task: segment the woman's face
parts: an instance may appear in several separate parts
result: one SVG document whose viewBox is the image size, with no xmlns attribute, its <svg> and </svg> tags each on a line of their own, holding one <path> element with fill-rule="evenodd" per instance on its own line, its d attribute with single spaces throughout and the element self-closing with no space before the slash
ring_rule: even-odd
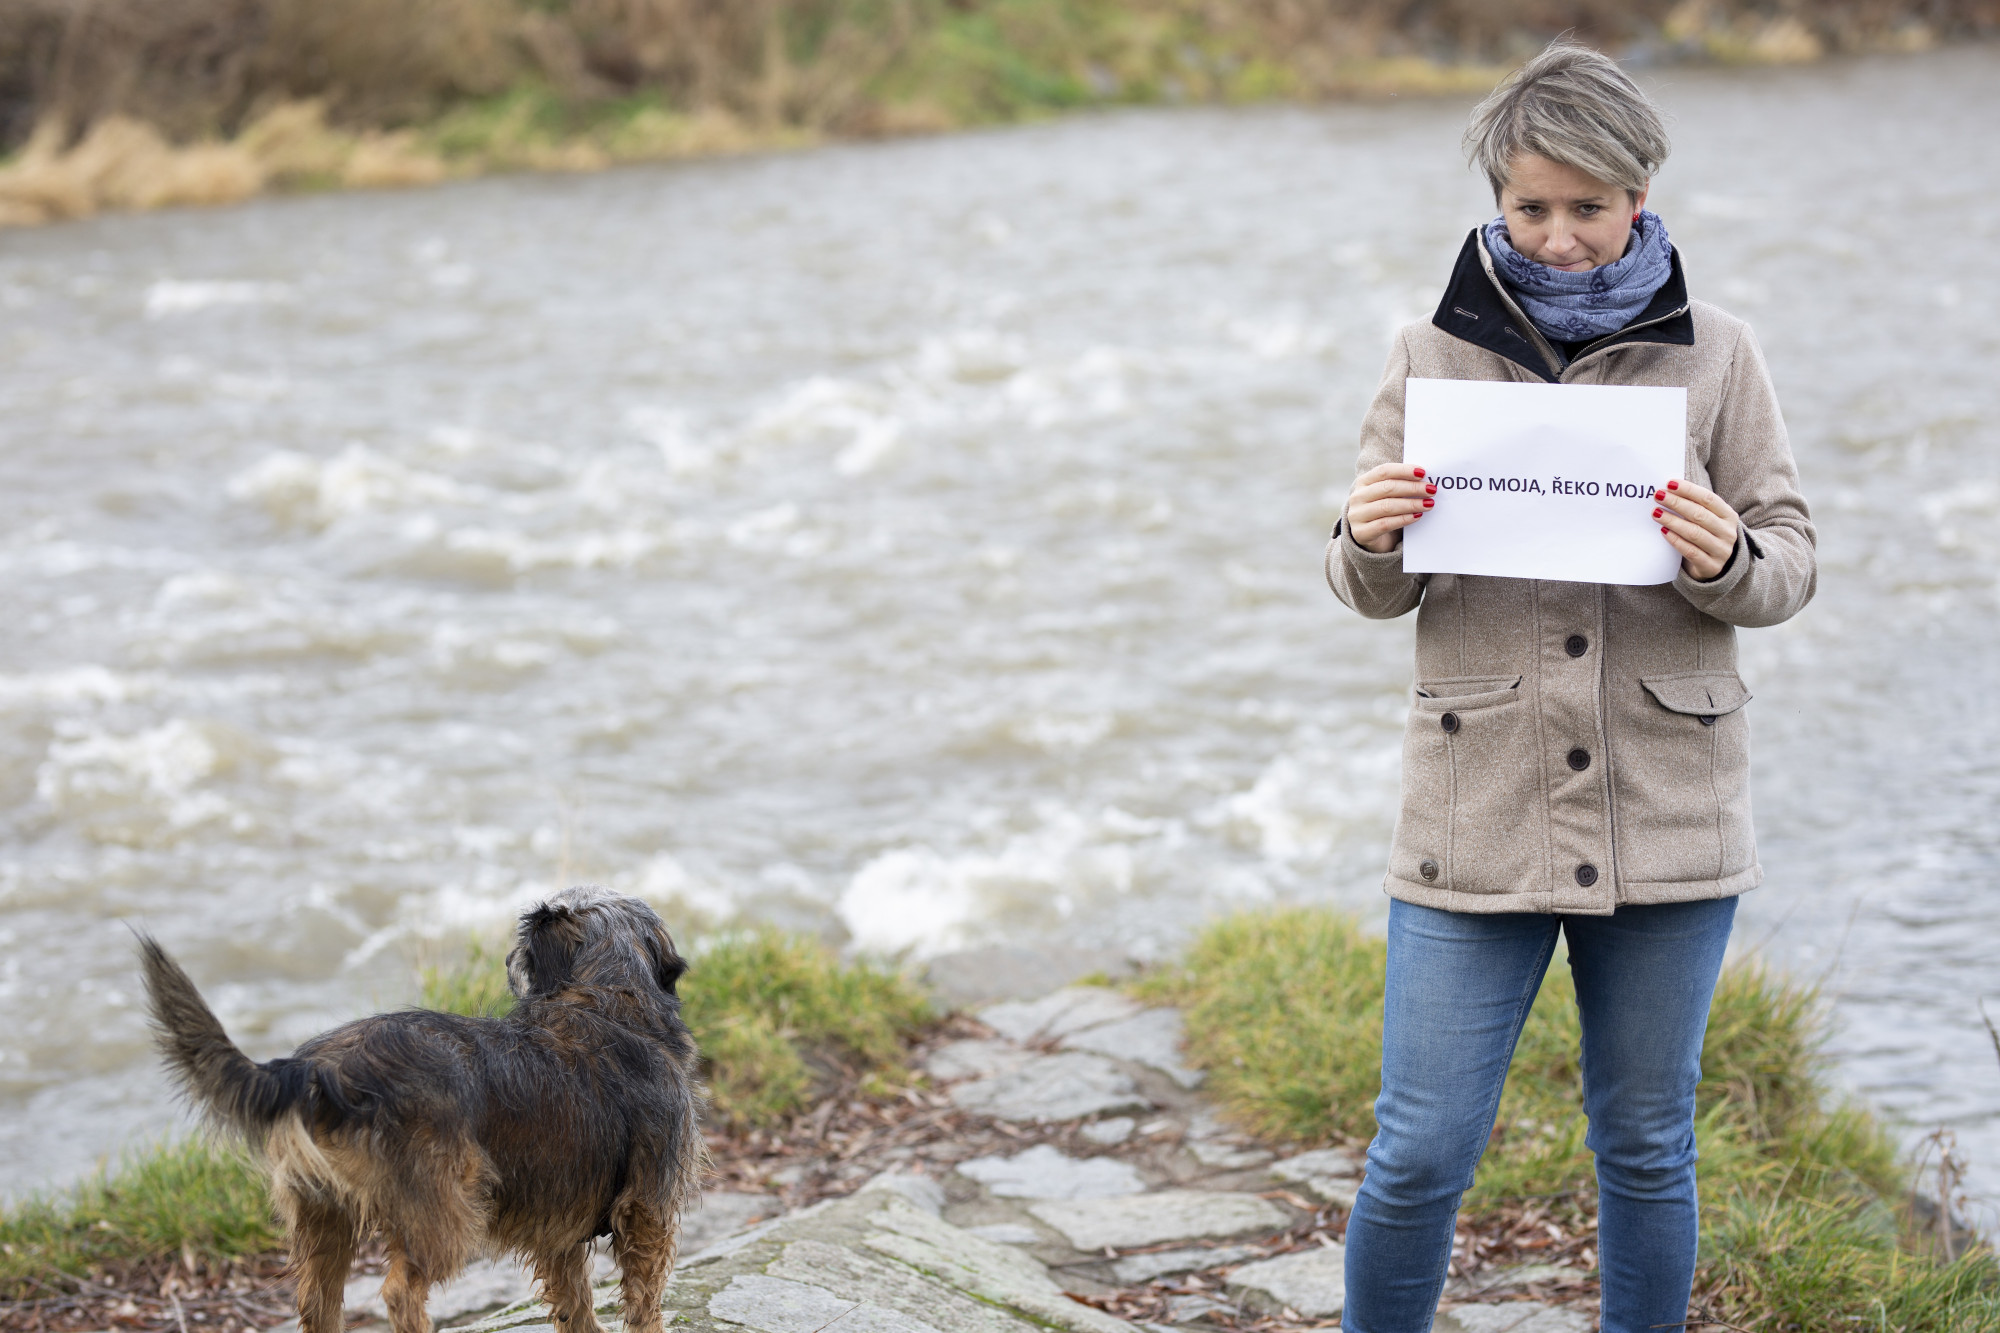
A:
<svg viewBox="0 0 2000 1333">
<path fill-rule="evenodd" d="M 1613 263 L 1624 256 L 1633 216 L 1643 207 L 1648 192 L 1642 190 L 1636 197 L 1624 189 L 1604 184 L 1574 167 L 1526 154 L 1516 157 L 1499 199 L 1510 242 L 1516 251 L 1531 261 L 1566 271 L 1582 271 Z"/>
</svg>

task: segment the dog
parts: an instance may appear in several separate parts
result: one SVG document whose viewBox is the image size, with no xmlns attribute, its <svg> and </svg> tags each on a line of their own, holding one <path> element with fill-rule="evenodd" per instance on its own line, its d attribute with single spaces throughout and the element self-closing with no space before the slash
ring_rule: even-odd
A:
<svg viewBox="0 0 2000 1333">
<path fill-rule="evenodd" d="M 357 1020 L 306 1042 L 291 1056 L 256 1064 L 233 1044 L 186 974 L 152 938 L 140 934 L 139 948 L 156 1040 L 173 1077 L 213 1125 L 243 1137 L 264 1168 L 290 1244 L 302 1333 L 344 1333 L 343 1290 L 359 1241 L 372 1230 L 384 1236 L 390 1263 L 382 1290 L 394 1333 L 429 1333 L 428 1291 L 480 1254 L 518 1253 L 530 1261 L 560 1333 L 599 1333 L 588 1277 L 588 1243 L 608 1234 L 621 1272 L 625 1328 L 632 1333 L 662 1333 L 661 1298 L 677 1252 L 679 1213 L 705 1171 L 696 1045 L 680 1014 L 676 984 L 687 967 L 657 914 L 637 899 L 581 886 L 525 911 L 505 966 L 517 1004 L 506 1017 L 466 1017 L 412 1009 Z"/>
</svg>

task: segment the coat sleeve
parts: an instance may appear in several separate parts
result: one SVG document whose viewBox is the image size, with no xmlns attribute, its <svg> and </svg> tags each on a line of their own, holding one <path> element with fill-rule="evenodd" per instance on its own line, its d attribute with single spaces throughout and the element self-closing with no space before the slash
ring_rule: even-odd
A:
<svg viewBox="0 0 2000 1333">
<path fill-rule="evenodd" d="M 1404 573 L 1400 543 L 1385 555 L 1362 548 L 1352 537 L 1344 507 L 1328 544 L 1325 557 L 1326 576 L 1333 591 L 1346 606 L 1371 619 L 1399 617 L 1419 605 L 1428 577 Z M 1402 461 L 1406 382 L 1411 368 L 1407 331 L 1397 335 L 1375 397 L 1362 425 L 1356 477 L 1381 463 Z"/>
<path fill-rule="evenodd" d="M 1739 627 L 1773 626 L 1791 618 L 1809 602 L 1817 589 L 1816 538 L 1786 430 L 1760 348 L 1747 325 L 1740 327 L 1722 400 L 1708 445 L 1708 486 L 1733 507 L 1741 519 L 1737 546 L 1724 570 L 1714 580 L 1697 581 L 1683 568 L 1674 581 L 1674 588 L 1699 611 Z"/>
</svg>

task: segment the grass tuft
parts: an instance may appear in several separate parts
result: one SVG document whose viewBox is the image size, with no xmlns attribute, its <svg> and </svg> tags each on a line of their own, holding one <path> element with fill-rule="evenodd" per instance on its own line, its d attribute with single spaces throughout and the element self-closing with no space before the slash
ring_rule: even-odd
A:
<svg viewBox="0 0 2000 1333">
<path fill-rule="evenodd" d="M 1842 1327 L 1949 1331 L 2000 1328 L 2000 1268 L 1987 1248 L 1946 1266 L 1932 1257 L 1902 1206 L 1913 1174 L 1887 1131 L 1865 1111 L 1833 1101 L 1823 1076 L 1824 1007 L 1816 991 L 1749 962 L 1726 969 L 1716 992 L 1705 1041 L 1697 1106 L 1706 1235 L 1702 1284 L 1721 1318 L 1758 1321 L 1762 1333 Z M 1184 1007 L 1190 1061 L 1210 1072 L 1209 1088 L 1236 1122 L 1265 1137 L 1296 1142 L 1367 1139 L 1379 1080 L 1384 945 L 1345 916 L 1323 910 L 1291 909 L 1222 920 L 1203 933 L 1180 963 L 1135 983 L 1144 997 Z M 1493 1138 L 1463 1207 L 1474 1218 L 1527 1198 L 1594 1197 L 1594 1164 L 1585 1144 L 1578 1051 L 1581 1031 L 1570 972 L 1559 958 L 1549 970 L 1510 1067 Z"/>
<path fill-rule="evenodd" d="M 906 1074 L 899 1063 L 904 1040 L 931 1018 L 928 1001 L 912 982 L 892 971 L 863 962 L 847 963 L 814 939 L 762 930 L 720 937 L 693 951 L 690 969 L 679 985 L 683 1012 L 707 1063 L 713 1113 L 725 1123 L 768 1126 L 807 1108 L 817 1094 L 842 1083 L 881 1088 Z M 475 942 L 465 958 L 451 967 L 426 969 L 423 1002 L 426 1007 L 467 1014 L 499 1014 L 511 1009 L 502 953 Z"/>
<path fill-rule="evenodd" d="M 32 1197 L 0 1214 L 0 1297 L 19 1300 L 47 1294 L 50 1277 L 82 1278 L 108 1267 L 177 1253 L 217 1260 L 271 1252 L 280 1246 L 280 1233 L 271 1213 L 262 1175 L 242 1152 L 197 1138 L 136 1149 L 71 1190 Z"/>
</svg>

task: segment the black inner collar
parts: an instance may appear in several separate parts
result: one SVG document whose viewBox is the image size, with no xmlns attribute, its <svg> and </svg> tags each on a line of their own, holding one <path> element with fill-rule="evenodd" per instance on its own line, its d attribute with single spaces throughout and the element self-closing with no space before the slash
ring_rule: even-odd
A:
<svg viewBox="0 0 2000 1333">
<path fill-rule="evenodd" d="M 1445 332 L 1519 364 L 1544 381 L 1557 382 L 1561 372 L 1552 373 L 1533 338 L 1501 296 L 1482 261 L 1480 228 L 1473 227 L 1457 259 L 1449 284 L 1431 322 Z M 1671 274 L 1642 313 L 1623 330 L 1606 337 L 1577 344 L 1554 344 L 1567 359 L 1564 369 L 1574 362 L 1574 353 L 1633 343 L 1649 343 L 1692 346 L 1695 338 L 1680 255 L 1676 248 L 1671 255 Z"/>
</svg>

